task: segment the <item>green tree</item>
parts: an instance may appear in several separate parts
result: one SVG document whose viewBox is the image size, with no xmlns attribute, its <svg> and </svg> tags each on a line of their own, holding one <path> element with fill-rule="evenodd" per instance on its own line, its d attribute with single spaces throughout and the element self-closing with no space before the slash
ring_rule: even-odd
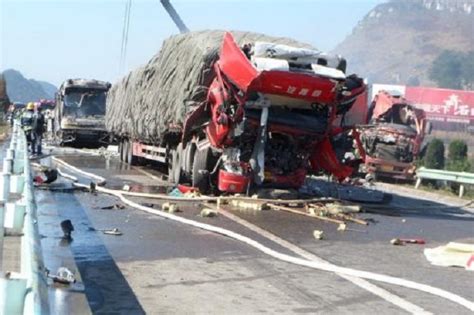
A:
<svg viewBox="0 0 474 315">
<path fill-rule="evenodd" d="M 462 89 L 471 89 L 474 85 L 474 51 L 470 51 L 466 53 L 459 52 L 457 51 L 445 50 L 434 60 L 429 71 L 429 78 L 437 83 L 438 86 L 443 88 Z"/>
<path fill-rule="evenodd" d="M 426 168 L 437 169 L 442 169 L 444 168 L 445 160 L 444 154 L 445 148 L 443 142 L 439 139 L 434 138 L 428 145 L 425 157 L 424 158 L 424 163 L 423 163 Z"/>
<path fill-rule="evenodd" d="M 429 74 L 430 79 L 431 79 L 437 83 L 439 87 L 449 88 L 456 89 L 461 89 L 462 85 L 462 79 L 461 81 L 462 71 L 462 62 L 463 58 L 461 53 L 455 51 L 445 50 L 434 60 L 430 69 Z"/>
<path fill-rule="evenodd" d="M 453 140 L 450 144 L 448 149 L 448 153 L 447 170 L 452 171 L 468 171 L 470 168 L 470 164 L 468 160 L 468 147 L 465 141 L 461 140 Z"/>
</svg>

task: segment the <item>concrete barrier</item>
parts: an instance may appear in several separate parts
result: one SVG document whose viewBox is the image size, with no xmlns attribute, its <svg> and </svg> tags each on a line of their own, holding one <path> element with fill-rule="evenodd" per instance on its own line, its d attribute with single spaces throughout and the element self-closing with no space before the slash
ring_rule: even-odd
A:
<svg viewBox="0 0 474 315">
<path fill-rule="evenodd" d="M 37 223 L 37 212 L 31 167 L 29 162 L 26 138 L 24 133 L 16 123 L 12 131 L 12 138 L 3 163 L 4 169 L 0 177 L 0 250 L 3 254 L 3 242 L 5 228 L 13 232 L 23 232 L 21 243 L 21 273 L 6 273 L 0 263 L 0 315 L 7 314 L 28 314 L 41 315 L 50 313 L 48 298 L 48 286 L 42 254 L 40 238 Z M 22 198 L 18 200 L 10 200 L 10 194 L 22 194 Z M 0 262 L 3 260 L 0 253 Z"/>
</svg>

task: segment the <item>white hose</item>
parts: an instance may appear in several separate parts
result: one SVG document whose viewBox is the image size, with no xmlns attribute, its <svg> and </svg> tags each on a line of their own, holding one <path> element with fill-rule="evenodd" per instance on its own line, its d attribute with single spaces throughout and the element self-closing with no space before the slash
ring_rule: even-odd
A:
<svg viewBox="0 0 474 315">
<path fill-rule="evenodd" d="M 54 157 L 52 157 L 52 160 L 60 164 L 61 164 L 77 173 L 78 173 L 87 177 L 93 178 L 94 179 L 98 181 L 97 184 L 98 185 L 103 185 L 106 183 L 106 179 L 102 177 L 95 174 L 90 173 L 82 170 L 78 168 L 73 166 L 66 162 L 58 158 Z"/>
<path fill-rule="evenodd" d="M 404 287 L 421 291 L 444 298 L 460 305 L 474 312 L 474 303 L 460 296 L 445 290 L 427 285 L 404 279 L 375 273 L 337 266 L 327 263 L 312 261 L 284 254 L 271 249 L 258 242 L 247 237 L 229 230 L 177 216 L 176 215 L 143 206 L 126 198 L 122 191 L 114 190 L 101 187 L 96 187 L 97 191 L 112 195 L 117 197 L 126 204 L 134 208 L 168 219 L 205 230 L 217 233 L 234 239 L 242 242 L 274 258 L 290 263 L 315 269 L 341 274 L 377 281 Z M 74 185 L 81 187 L 88 188 L 88 186 L 82 184 L 74 183 Z M 97 178 L 96 174 L 89 174 L 90 177 Z M 85 175 L 87 172 L 81 170 L 81 174 Z M 67 162 L 62 165 L 68 166 Z M 73 167 L 71 169 L 75 170 L 77 168 Z"/>
</svg>

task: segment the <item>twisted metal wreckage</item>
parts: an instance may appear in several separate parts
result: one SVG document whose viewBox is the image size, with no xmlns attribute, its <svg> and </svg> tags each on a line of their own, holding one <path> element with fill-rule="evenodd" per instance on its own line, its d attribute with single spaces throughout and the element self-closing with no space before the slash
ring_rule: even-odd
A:
<svg viewBox="0 0 474 315">
<path fill-rule="evenodd" d="M 137 73 L 133 73 L 112 88 L 107 103 L 107 126 L 119 141 L 122 160 L 133 164 L 142 159 L 155 160 L 169 164 L 169 177 L 173 183 L 189 182 L 205 193 L 214 184 L 220 191 L 238 193 L 246 191 L 250 185 L 299 188 L 304 182 L 306 175 L 324 170 L 332 174 L 339 180 L 345 179 L 357 169 L 358 164 L 343 163 L 332 147 L 332 139 L 351 130 L 356 135 L 356 128 L 335 126 L 366 90 L 363 80 L 355 75 L 345 76 L 346 60 L 339 56 L 331 56 L 316 50 L 258 41 L 239 47 L 231 33 L 225 32 L 222 36 L 220 47 L 215 62 L 208 62 L 207 93 L 202 102 L 193 102 L 187 107 L 181 123 L 175 116 L 165 117 L 171 105 L 156 104 L 154 108 L 140 97 L 137 103 L 122 104 L 124 99 L 120 96 L 144 87 L 143 81 L 155 79 L 149 77 L 159 76 L 150 65 L 136 71 L 146 73 L 146 79 L 137 80 Z M 130 106 L 144 113 L 151 110 L 165 112 L 159 118 L 160 123 L 167 119 L 158 138 L 148 137 L 158 125 L 153 123 L 143 128 L 127 127 L 125 120 L 142 120 L 147 118 L 133 116 Z M 191 40 L 195 33 L 177 35 L 179 42 Z M 170 93 L 165 89 L 150 91 L 146 95 Z M 162 52 L 149 63 L 156 62 L 167 52 Z M 176 67 L 187 67 L 177 62 Z M 359 142 L 359 150 L 363 150 Z"/>
</svg>

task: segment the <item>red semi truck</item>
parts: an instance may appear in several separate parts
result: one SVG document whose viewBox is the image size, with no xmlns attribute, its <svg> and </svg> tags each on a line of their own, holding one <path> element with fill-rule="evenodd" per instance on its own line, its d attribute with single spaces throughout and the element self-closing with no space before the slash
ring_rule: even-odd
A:
<svg viewBox="0 0 474 315">
<path fill-rule="evenodd" d="M 173 183 L 188 183 L 204 192 L 213 187 L 222 192 L 243 193 L 252 185 L 263 186 L 300 188 L 307 174 L 323 170 L 331 173 L 340 180 L 350 175 L 353 169 L 340 163 L 331 145 L 332 126 L 334 121 L 349 110 L 358 96 L 366 91 L 366 85 L 355 75 L 345 76 L 345 60 L 338 56 L 330 56 L 314 51 L 267 43 L 253 43 L 242 48 L 237 45 L 230 33 L 226 33 L 221 46 L 218 59 L 213 65 L 215 76 L 208 89 L 207 99 L 188 114 L 182 125 L 170 126 L 167 133 L 159 143 L 146 142 L 117 135 L 121 159 L 133 165 L 143 160 L 152 160 L 167 164 L 169 168 L 169 180 Z"/>
<path fill-rule="evenodd" d="M 393 95 L 385 91 L 380 91 L 375 96 L 369 108 L 368 119 L 369 127 L 362 128 L 360 132 L 360 141 L 363 147 L 363 152 L 365 163 L 365 172 L 374 177 L 383 177 L 407 180 L 411 180 L 415 174 L 416 167 L 414 163 L 420 153 L 425 135 L 430 132 L 431 124 L 427 121 L 425 112 L 421 109 L 415 107 L 404 98 L 398 95 Z"/>
</svg>

